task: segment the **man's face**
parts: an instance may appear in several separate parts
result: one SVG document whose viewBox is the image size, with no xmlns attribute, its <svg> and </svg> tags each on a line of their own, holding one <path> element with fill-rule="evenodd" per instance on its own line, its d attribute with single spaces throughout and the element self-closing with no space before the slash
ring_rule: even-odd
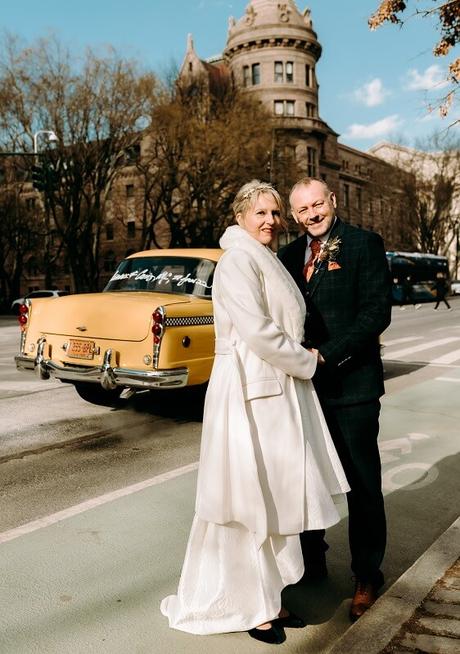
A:
<svg viewBox="0 0 460 654">
<path fill-rule="evenodd" d="M 292 193 L 290 201 L 293 216 L 297 223 L 301 226 L 302 230 L 306 232 L 312 237 L 322 237 L 329 231 L 333 223 L 335 216 L 336 201 L 335 194 L 329 191 L 319 182 L 313 181 L 307 186 L 301 185 Z"/>
</svg>

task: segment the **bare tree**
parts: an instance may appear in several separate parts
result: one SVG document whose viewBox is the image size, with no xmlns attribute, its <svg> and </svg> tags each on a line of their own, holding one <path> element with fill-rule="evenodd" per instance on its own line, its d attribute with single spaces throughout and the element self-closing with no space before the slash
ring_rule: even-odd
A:
<svg viewBox="0 0 460 654">
<path fill-rule="evenodd" d="M 238 187 L 253 177 L 267 178 L 271 141 L 271 119 L 259 103 L 246 95 L 240 93 L 224 82 L 211 88 L 200 79 L 192 85 L 181 85 L 180 81 L 169 93 L 165 93 L 161 102 L 155 109 L 146 139 L 145 157 L 141 161 L 140 170 L 144 178 L 146 218 L 144 230 L 146 244 L 152 241 L 155 245 L 182 246 L 216 246 L 220 235 L 231 220 L 231 204 Z"/>
<path fill-rule="evenodd" d="M 406 233 L 406 240 L 413 243 L 416 250 L 436 254 L 447 255 L 454 239 L 459 218 L 460 200 L 460 155 L 459 142 L 453 138 L 444 139 L 434 136 L 419 144 L 417 149 L 396 145 L 390 146 L 377 153 L 402 171 L 400 177 L 394 184 L 392 180 L 384 180 L 395 189 L 395 196 L 403 210 L 402 224 Z"/>
<path fill-rule="evenodd" d="M 115 179 L 123 168 L 127 151 L 141 141 L 140 121 L 151 114 L 155 98 L 156 80 L 152 74 L 140 72 L 135 63 L 121 60 L 112 50 L 105 56 L 97 56 L 93 51 L 87 51 L 82 61 L 78 62 L 53 38 L 40 40 L 31 47 L 21 48 L 16 39 L 9 36 L 0 60 L 0 142 L 17 150 L 29 150 L 35 133 L 41 129 L 52 129 L 58 136 L 57 146 L 47 153 L 47 164 L 51 172 L 50 181 L 44 191 L 44 202 L 51 229 L 57 232 L 65 247 L 76 291 L 98 289 L 100 267 L 99 254 L 102 222 L 108 198 Z"/>
<path fill-rule="evenodd" d="M 39 249 L 43 245 L 44 235 L 44 224 L 41 210 L 35 206 L 33 202 L 28 203 L 23 193 L 25 184 L 22 178 L 21 171 L 15 165 L 15 160 L 2 161 L 2 192 L 0 196 L 0 280 L 1 296 L 9 303 L 19 296 L 21 279 L 27 262 Z"/>
</svg>

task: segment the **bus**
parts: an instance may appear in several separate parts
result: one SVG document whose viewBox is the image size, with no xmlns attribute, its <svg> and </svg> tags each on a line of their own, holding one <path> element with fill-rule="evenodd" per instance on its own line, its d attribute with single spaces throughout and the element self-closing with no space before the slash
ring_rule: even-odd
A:
<svg viewBox="0 0 460 654">
<path fill-rule="evenodd" d="M 390 251 L 386 254 L 393 281 L 392 288 L 393 302 L 399 304 L 406 302 L 418 302 L 434 301 L 436 293 L 435 289 L 436 279 L 442 275 L 449 284 L 448 257 L 424 253 L 410 252 Z M 407 296 L 408 286 L 412 292 L 409 300 Z"/>
</svg>

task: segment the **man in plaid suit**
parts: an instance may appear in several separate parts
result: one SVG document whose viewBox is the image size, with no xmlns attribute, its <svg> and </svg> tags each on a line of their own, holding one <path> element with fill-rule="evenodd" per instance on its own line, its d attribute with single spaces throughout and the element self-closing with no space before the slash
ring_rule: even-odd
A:
<svg viewBox="0 0 460 654">
<path fill-rule="evenodd" d="M 347 496 L 349 512 L 349 540 L 356 585 L 349 616 L 354 621 L 372 605 L 383 582 L 380 566 L 383 559 L 386 541 L 386 526 L 381 481 L 381 467 L 377 441 L 379 428 L 380 398 L 384 392 L 382 363 L 378 338 L 391 321 L 391 281 L 382 239 L 378 234 L 343 223 L 335 214 L 336 197 L 323 180 L 305 177 L 293 187 L 290 196 L 291 212 L 304 234 L 281 251 L 280 259 L 294 278 L 305 298 L 307 309 L 306 330 L 306 346 L 319 349 L 319 364 L 313 380 L 332 436 L 351 488 Z M 317 578 L 327 575 L 325 552 L 328 547 L 324 540 L 324 531 L 312 531 L 301 534 L 307 576 Z"/>
</svg>

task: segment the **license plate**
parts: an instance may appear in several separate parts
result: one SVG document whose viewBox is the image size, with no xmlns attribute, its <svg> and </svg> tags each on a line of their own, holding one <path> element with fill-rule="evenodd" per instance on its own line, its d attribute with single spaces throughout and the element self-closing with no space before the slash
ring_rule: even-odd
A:
<svg viewBox="0 0 460 654">
<path fill-rule="evenodd" d="M 74 340 L 70 339 L 69 344 L 67 351 L 67 356 L 72 358 L 85 359 L 90 360 L 94 358 L 95 343 L 92 341 L 78 340 Z"/>
</svg>

